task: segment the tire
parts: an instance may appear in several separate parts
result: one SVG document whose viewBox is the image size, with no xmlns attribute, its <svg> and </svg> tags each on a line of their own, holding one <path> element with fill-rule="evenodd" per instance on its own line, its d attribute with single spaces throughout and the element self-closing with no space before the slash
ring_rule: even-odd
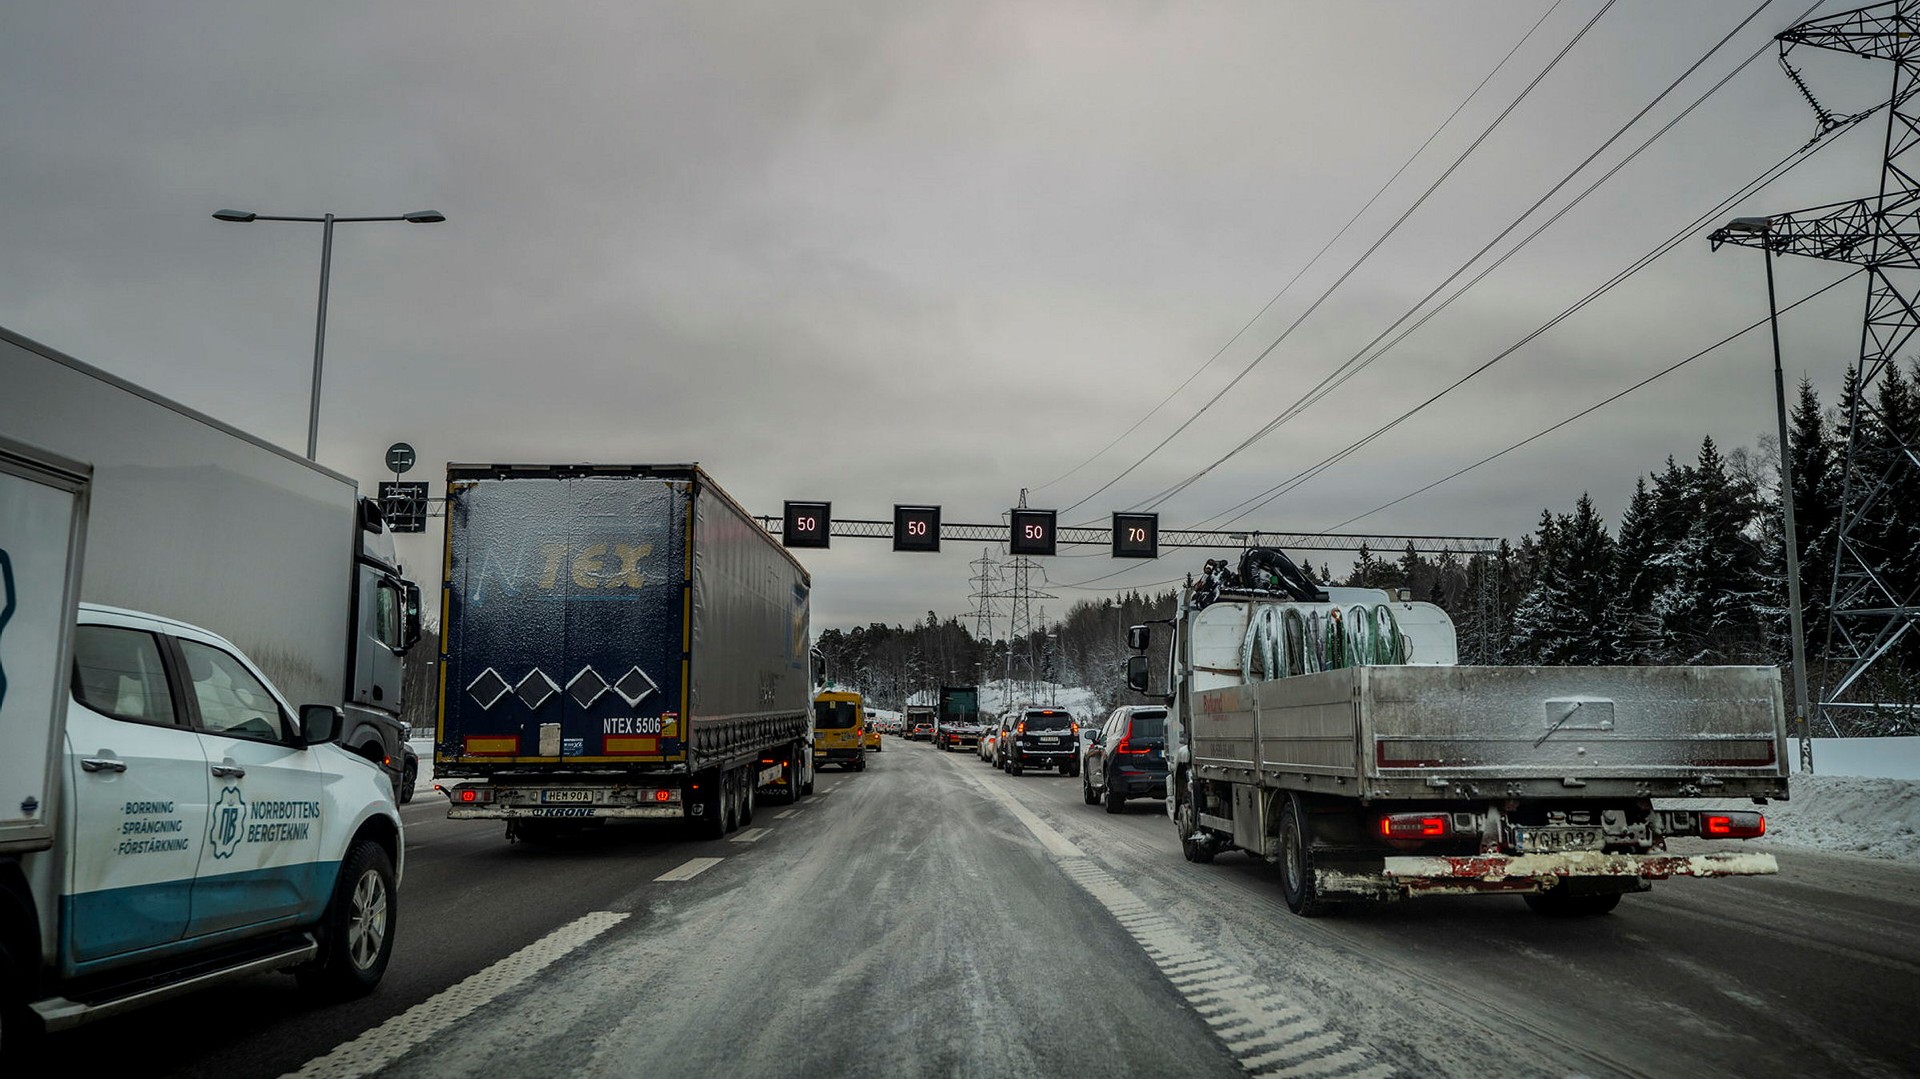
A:
<svg viewBox="0 0 1920 1079">
<path fill-rule="evenodd" d="M 1008 763 L 1008 774 L 1017 777 L 1023 775 L 1024 769 L 1024 765 L 1019 761 L 1010 757 Z"/>
<path fill-rule="evenodd" d="M 1528 907 L 1535 912 L 1548 917 L 1589 917 L 1607 915 L 1618 906 L 1623 894 L 1619 892 L 1581 895 L 1566 895 L 1559 887 L 1545 892 L 1525 894 L 1523 898 Z"/>
<path fill-rule="evenodd" d="M 1080 770 L 1076 758 L 1070 758 L 1060 764 L 1060 775 L 1068 777 L 1078 776 Z"/>
<path fill-rule="evenodd" d="M 43 1028 L 27 1006 L 25 989 L 27 980 L 24 964 L 17 964 L 5 946 L 0 944 L 0 1070 L 9 1075 L 32 1062 L 44 1039 Z"/>
<path fill-rule="evenodd" d="M 1289 798 L 1282 810 L 1278 824 L 1281 853 L 1280 875 L 1283 895 L 1290 910 L 1304 917 L 1320 917 L 1332 912 L 1334 905 L 1320 898 L 1315 877 L 1311 843 L 1304 829 L 1297 800 Z"/>
<path fill-rule="evenodd" d="M 740 797 L 741 807 L 741 825 L 747 826 L 752 824 L 757 806 L 757 777 L 750 770 L 743 772 Z"/>
<path fill-rule="evenodd" d="M 1126 797 L 1116 787 L 1109 783 L 1106 787 L 1104 793 L 1104 809 L 1109 814 L 1122 814 L 1125 810 Z"/>
<path fill-rule="evenodd" d="M 401 784 L 396 798 L 397 804 L 407 804 L 412 801 L 418 777 L 418 763 L 409 763 L 404 767 Z"/>
<path fill-rule="evenodd" d="M 1178 801 L 1175 816 L 1175 823 L 1178 830 L 1183 856 L 1188 861 L 1200 864 L 1210 863 L 1215 855 L 1212 847 L 1204 842 L 1193 838 L 1199 830 L 1197 811 L 1189 777 L 1186 781 L 1188 787 L 1183 798 Z"/>
<path fill-rule="evenodd" d="M 327 999 L 343 1000 L 368 994 L 379 984 L 390 961 L 397 922 L 397 889 L 392 861 L 384 848 L 370 839 L 356 842 L 342 862 L 332 898 L 317 928 L 320 947 L 318 958 L 295 971 L 302 990 Z"/>
<path fill-rule="evenodd" d="M 730 834 L 740 828 L 740 809 L 738 772 L 724 773 L 721 783 L 721 799 L 724 824 L 723 833 Z"/>
<path fill-rule="evenodd" d="M 862 759 L 855 761 L 851 766 L 854 771 L 863 773 L 867 766 L 863 757 Z"/>
<path fill-rule="evenodd" d="M 1083 781 L 1083 803 L 1090 806 L 1099 804 L 1101 798 L 1091 787 L 1089 774 L 1083 773 L 1081 777 Z"/>
</svg>

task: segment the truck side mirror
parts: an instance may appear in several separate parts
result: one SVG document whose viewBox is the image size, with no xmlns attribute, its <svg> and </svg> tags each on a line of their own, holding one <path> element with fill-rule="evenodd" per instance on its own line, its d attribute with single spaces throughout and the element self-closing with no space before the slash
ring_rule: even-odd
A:
<svg viewBox="0 0 1920 1079">
<path fill-rule="evenodd" d="M 299 708 L 300 731 L 300 742 L 304 747 L 334 742 L 339 736 L 345 724 L 344 710 L 340 706 L 321 704 L 307 704 Z"/>
<path fill-rule="evenodd" d="M 1146 693 L 1149 683 L 1148 656 L 1137 654 L 1128 658 L 1126 666 L 1126 682 L 1130 689 L 1140 693 Z M 1143 631 L 1145 627 L 1134 627 Z"/>
<path fill-rule="evenodd" d="M 1137 652 L 1143 652 L 1149 647 L 1150 639 L 1150 632 L 1149 627 L 1142 625 L 1134 625 L 1127 630 L 1127 643 L 1130 650 Z"/>
<path fill-rule="evenodd" d="M 403 652 L 417 644 L 422 637 L 421 614 L 421 592 L 419 586 L 413 582 L 409 581 L 403 583 L 404 594 L 405 622 Z"/>
</svg>

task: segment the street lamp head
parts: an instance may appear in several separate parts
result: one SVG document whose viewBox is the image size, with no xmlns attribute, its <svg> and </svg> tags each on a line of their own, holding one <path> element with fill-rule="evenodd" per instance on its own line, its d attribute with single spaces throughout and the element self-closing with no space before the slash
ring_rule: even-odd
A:
<svg viewBox="0 0 1920 1079">
<path fill-rule="evenodd" d="M 1729 231 L 1764 234 L 1771 231 L 1772 221 L 1771 217 L 1742 217 L 1733 219 L 1726 224 L 1725 229 Z"/>
<path fill-rule="evenodd" d="M 438 223 L 443 222 L 447 219 L 442 213 L 432 210 L 422 210 L 413 212 L 403 215 L 405 220 L 412 223 Z"/>
<path fill-rule="evenodd" d="M 256 213 L 227 209 L 223 209 L 215 212 L 212 216 L 216 219 L 229 222 L 246 223 L 253 222 L 256 218 Z"/>
</svg>

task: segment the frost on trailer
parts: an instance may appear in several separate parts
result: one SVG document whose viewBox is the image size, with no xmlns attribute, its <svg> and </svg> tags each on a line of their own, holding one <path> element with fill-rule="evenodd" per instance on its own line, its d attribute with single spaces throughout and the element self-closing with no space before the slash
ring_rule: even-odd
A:
<svg viewBox="0 0 1920 1079">
<path fill-rule="evenodd" d="M 1602 914 L 1658 878 L 1774 873 L 1773 856 L 1754 852 L 1674 853 L 1667 842 L 1676 836 L 1734 840 L 1765 834 L 1760 812 L 1654 808 L 1653 799 L 1784 798 L 1787 793 L 1784 712 L 1778 670 L 1770 667 L 1458 667 L 1454 629 L 1444 610 L 1373 589 L 1321 588 L 1276 550 L 1254 549 L 1233 569 L 1217 560 L 1184 589 L 1174 622 L 1168 689 L 1174 776 L 1167 801 L 1189 860 L 1205 862 L 1222 850 L 1241 849 L 1279 863 L 1286 901 L 1299 914 L 1322 914 L 1338 901 L 1446 893 L 1518 893 L 1547 914 Z M 1135 689 L 1146 689 L 1145 657 L 1136 656 L 1128 675 Z M 1129 644 L 1144 651 L 1148 627 L 1134 627 Z"/>
</svg>

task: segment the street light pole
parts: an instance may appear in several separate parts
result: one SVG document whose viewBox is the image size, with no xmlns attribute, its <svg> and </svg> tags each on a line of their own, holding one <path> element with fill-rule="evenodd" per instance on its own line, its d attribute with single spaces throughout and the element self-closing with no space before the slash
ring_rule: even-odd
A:
<svg viewBox="0 0 1920 1079">
<path fill-rule="evenodd" d="M 335 216 L 328 212 L 323 219 L 323 248 L 318 297 L 309 424 L 306 453 L 309 460 L 317 460 L 317 430 L 321 393 L 325 330 L 329 285 L 331 249 Z"/>
<path fill-rule="evenodd" d="M 439 211 L 427 210 L 389 216 L 337 217 L 331 213 L 318 217 L 260 215 L 252 212 L 223 209 L 211 215 L 218 220 L 236 223 L 250 223 L 256 221 L 277 221 L 319 223 L 323 225 L 323 246 L 316 320 L 313 370 L 306 455 L 309 460 L 317 460 L 317 431 L 320 403 L 333 228 L 339 222 L 349 223 L 402 221 L 418 224 L 440 223 L 447 219 Z"/>
<path fill-rule="evenodd" d="M 1804 774 L 1814 774 L 1800 581 L 1799 556 L 1787 411 L 1778 324 L 1778 311 L 1772 260 L 1771 218 L 1735 218 L 1709 239 L 1718 247 L 1719 239 L 1727 231 L 1757 233 L 1763 236 L 1762 248 L 1767 281 L 1780 461 L 1780 476 L 1784 539 L 1786 551 L 1788 600 L 1795 701 L 1795 729 L 1799 744 L 1800 769 Z"/>
</svg>

